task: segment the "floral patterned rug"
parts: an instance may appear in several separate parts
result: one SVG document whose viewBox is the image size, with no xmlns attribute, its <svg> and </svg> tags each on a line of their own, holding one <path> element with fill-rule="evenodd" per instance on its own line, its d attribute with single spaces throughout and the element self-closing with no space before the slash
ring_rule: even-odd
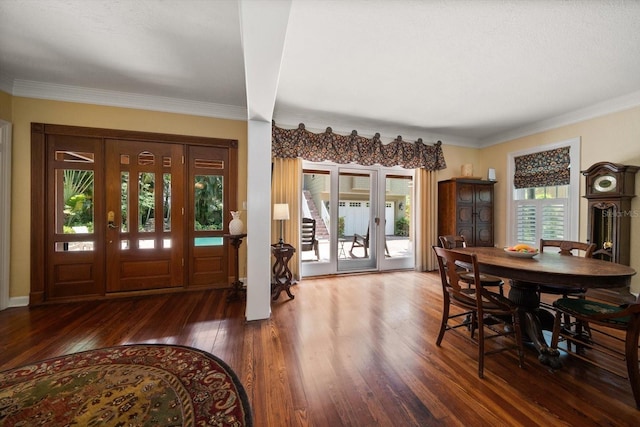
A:
<svg viewBox="0 0 640 427">
<path fill-rule="evenodd" d="M 113 347 L 67 355 L 0 372 L 0 426 L 94 426 L 252 426 L 252 416 L 246 393 L 237 376 L 225 362 L 206 352 L 182 346 L 144 344 Z"/>
</svg>

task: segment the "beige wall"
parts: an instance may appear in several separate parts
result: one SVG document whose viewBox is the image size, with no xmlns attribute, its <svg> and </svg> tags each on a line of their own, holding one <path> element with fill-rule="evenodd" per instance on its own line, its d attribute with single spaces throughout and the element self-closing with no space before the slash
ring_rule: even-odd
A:
<svg viewBox="0 0 640 427">
<path fill-rule="evenodd" d="M 0 90 L 0 120 L 5 120 L 3 121 L 11 122 L 12 118 L 12 96 Z"/>
<path fill-rule="evenodd" d="M 234 139 L 239 140 L 239 150 L 238 203 L 242 208 L 242 201 L 246 201 L 247 169 L 247 133 L 246 122 L 150 111 L 25 98 L 12 97 L 10 110 L 13 124 L 12 193 L 11 258 L 10 297 L 21 297 L 29 295 L 30 283 L 30 219 L 28 214 L 30 207 L 30 126 L 32 122 L 153 132 Z M 246 254 L 241 252 L 240 276 L 246 273 Z M 0 112 L 4 111 L 4 101 L 0 95 Z"/>
<path fill-rule="evenodd" d="M 143 131 L 237 139 L 239 143 L 239 178 L 238 201 L 240 205 L 246 198 L 247 131 L 245 122 L 139 110 L 13 97 L 0 91 L 0 118 L 13 122 L 13 156 L 11 276 L 10 297 L 26 296 L 29 292 L 29 236 L 30 218 L 24 213 L 30 210 L 29 182 L 30 162 L 30 122 L 37 122 Z M 606 161 L 627 164 L 640 165 L 640 107 L 632 109 L 525 137 L 481 149 L 442 145 L 448 168 L 438 172 L 437 180 L 442 180 L 461 175 L 461 165 L 471 163 L 474 167 L 474 175 L 485 179 L 489 167 L 495 168 L 497 176 L 496 193 L 496 245 L 505 245 L 506 235 L 506 175 L 508 153 L 579 137 L 581 141 L 580 170 L 586 169 L 595 162 Z M 632 217 L 631 222 L 631 266 L 640 272 L 640 217 Z M 580 240 L 586 240 L 586 201 L 582 200 L 580 210 Z M 240 274 L 244 277 L 246 270 L 246 248 L 241 248 Z M 640 197 L 633 200 L 632 209 L 640 214 Z M 640 277 L 633 280 L 632 288 L 635 292 L 640 291 Z M 636 178 L 636 192 L 640 194 L 640 173 Z M 584 194 L 584 179 L 581 183 L 581 194 Z"/>
<path fill-rule="evenodd" d="M 563 141 L 578 137 L 581 141 L 581 158 L 579 164 L 580 170 L 585 170 L 593 164 L 603 161 L 640 166 L 640 107 L 639 107 L 532 135 L 482 149 L 478 158 L 478 167 L 485 172 L 488 167 L 495 167 L 497 176 L 495 219 L 496 217 L 495 239 L 498 247 L 506 244 L 506 204 L 507 194 L 506 181 L 508 153 Z M 640 196 L 632 199 L 632 211 L 638 214 L 631 218 L 631 265 L 636 271 L 640 271 Z M 581 197 L 580 207 L 579 240 L 587 241 L 587 201 Z M 640 293 L 640 277 L 636 276 L 632 281 L 632 291 Z M 640 172 L 636 176 L 636 194 L 640 194 Z M 581 175 L 580 192 L 582 196 L 585 191 L 585 181 Z"/>
</svg>

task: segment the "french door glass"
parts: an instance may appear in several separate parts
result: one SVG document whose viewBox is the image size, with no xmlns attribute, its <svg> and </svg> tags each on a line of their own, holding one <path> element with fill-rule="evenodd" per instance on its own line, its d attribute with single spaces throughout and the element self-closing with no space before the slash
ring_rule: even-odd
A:
<svg viewBox="0 0 640 427">
<path fill-rule="evenodd" d="M 412 268 L 414 264 L 414 245 L 412 219 L 413 185 L 413 171 L 375 167 L 346 166 L 323 163 L 304 162 L 303 191 L 301 216 L 315 219 L 315 236 L 318 243 L 318 255 L 313 251 L 300 251 L 302 277 L 324 274 L 335 274 L 341 272 L 366 271 L 405 268 Z"/>
</svg>

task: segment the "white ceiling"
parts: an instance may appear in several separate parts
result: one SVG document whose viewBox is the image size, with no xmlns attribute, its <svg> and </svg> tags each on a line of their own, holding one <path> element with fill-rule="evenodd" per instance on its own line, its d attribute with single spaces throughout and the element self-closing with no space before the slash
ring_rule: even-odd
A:
<svg viewBox="0 0 640 427">
<path fill-rule="evenodd" d="M 255 49 L 242 51 L 252 32 L 268 39 L 270 32 L 241 23 L 243 14 L 236 0 L 0 0 L 0 88 L 14 95 L 56 99 L 239 119 L 247 119 L 247 92 L 251 103 L 260 96 L 260 87 L 246 88 L 245 64 L 264 64 L 264 69 L 280 71 L 270 78 L 276 91 L 273 117 L 278 125 L 291 126 L 303 121 L 312 130 L 331 126 L 335 131 L 348 133 L 355 128 L 364 136 L 379 131 L 383 136 L 430 140 L 441 139 L 445 143 L 480 146 L 640 104 L 640 1 L 592 0 L 483 1 L 427 0 L 298 0 L 288 1 L 244 0 L 268 9 L 276 3 L 289 14 L 284 41 L 283 49 L 269 49 L 284 54 L 266 57 Z M 263 14 L 265 21 L 273 19 L 269 13 Z M 280 19 L 271 24 L 284 27 Z"/>
</svg>

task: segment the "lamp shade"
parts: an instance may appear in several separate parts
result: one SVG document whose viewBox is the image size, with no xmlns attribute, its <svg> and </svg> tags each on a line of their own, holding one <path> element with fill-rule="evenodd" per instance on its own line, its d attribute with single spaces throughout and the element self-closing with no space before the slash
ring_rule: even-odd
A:
<svg viewBox="0 0 640 427">
<path fill-rule="evenodd" d="M 285 204 L 274 204 L 273 207 L 273 220 L 288 220 L 290 219 L 289 212 L 289 208 L 288 204 L 284 203 Z"/>
</svg>

